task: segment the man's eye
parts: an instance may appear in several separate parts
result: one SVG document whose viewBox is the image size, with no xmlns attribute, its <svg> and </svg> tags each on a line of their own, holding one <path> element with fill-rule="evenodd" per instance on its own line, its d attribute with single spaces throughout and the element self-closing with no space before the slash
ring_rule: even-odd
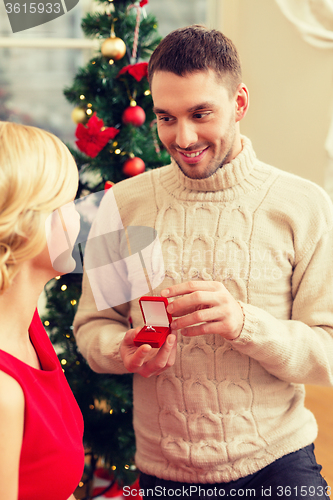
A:
<svg viewBox="0 0 333 500">
<path fill-rule="evenodd" d="M 200 113 L 196 113 L 194 114 L 194 118 L 199 119 L 203 118 L 207 116 L 208 116 L 209 113 L 207 112 L 204 112 Z"/>
<path fill-rule="evenodd" d="M 172 118 L 168 116 L 159 116 L 158 119 L 160 121 L 168 122 L 172 120 Z"/>
</svg>

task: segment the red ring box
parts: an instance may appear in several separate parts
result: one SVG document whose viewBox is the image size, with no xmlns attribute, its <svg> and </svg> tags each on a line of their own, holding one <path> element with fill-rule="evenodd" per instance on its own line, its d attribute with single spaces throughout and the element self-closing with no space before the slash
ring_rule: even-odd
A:
<svg viewBox="0 0 333 500">
<path fill-rule="evenodd" d="M 171 330 L 170 325 L 172 317 L 167 311 L 168 300 L 164 297 L 144 296 L 139 299 L 139 302 L 145 325 L 140 331 L 134 339 L 134 345 L 139 346 L 144 344 L 148 344 L 154 348 L 158 348 L 162 346 Z"/>
</svg>

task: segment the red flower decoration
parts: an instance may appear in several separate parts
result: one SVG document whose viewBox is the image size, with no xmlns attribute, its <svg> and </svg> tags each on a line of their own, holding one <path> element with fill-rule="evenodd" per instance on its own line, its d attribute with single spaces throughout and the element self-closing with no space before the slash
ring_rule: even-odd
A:
<svg viewBox="0 0 333 500">
<path fill-rule="evenodd" d="M 111 188 L 113 188 L 111 187 L 115 184 L 111 181 L 106 181 L 104 185 L 104 189 L 105 191 Z"/>
<path fill-rule="evenodd" d="M 119 132 L 119 130 L 113 127 L 104 128 L 104 123 L 102 119 L 98 119 L 96 111 L 88 121 L 86 126 L 80 123 L 78 124 L 75 135 L 78 139 L 76 142 L 78 148 L 83 152 L 92 158 L 95 158 L 101 150 L 105 147 L 109 140 L 114 138 Z"/>
<path fill-rule="evenodd" d="M 140 3 L 140 7 L 142 7 L 146 5 L 147 3 L 148 5 L 148 0 L 141 0 Z"/>
<path fill-rule="evenodd" d="M 126 66 L 120 70 L 120 71 L 117 76 L 119 76 L 128 72 L 129 74 L 135 78 L 138 82 L 141 81 L 143 77 L 147 77 L 148 73 L 147 69 L 148 67 L 148 63 L 146 62 L 142 62 Z"/>
</svg>

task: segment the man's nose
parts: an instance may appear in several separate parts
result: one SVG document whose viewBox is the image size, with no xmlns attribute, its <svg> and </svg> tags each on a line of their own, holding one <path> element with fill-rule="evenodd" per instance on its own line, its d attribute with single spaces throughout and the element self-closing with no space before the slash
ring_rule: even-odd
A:
<svg viewBox="0 0 333 500">
<path fill-rule="evenodd" d="M 178 123 L 176 137 L 176 142 L 179 148 L 184 149 L 186 149 L 197 143 L 198 139 L 198 136 L 194 124 L 184 123 Z"/>
</svg>

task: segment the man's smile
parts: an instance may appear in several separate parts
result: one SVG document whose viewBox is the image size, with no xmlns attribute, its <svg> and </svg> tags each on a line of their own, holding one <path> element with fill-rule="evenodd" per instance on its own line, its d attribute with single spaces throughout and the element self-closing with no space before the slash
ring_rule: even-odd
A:
<svg viewBox="0 0 333 500">
<path fill-rule="evenodd" d="M 177 149 L 177 151 L 181 156 L 186 163 L 196 163 L 200 161 L 203 157 L 205 153 L 208 149 L 210 147 L 205 148 L 198 151 L 188 152 L 182 151 Z"/>
<path fill-rule="evenodd" d="M 180 152 L 184 155 L 189 158 L 193 158 L 200 155 L 201 154 L 203 150 L 193 153 L 188 153 Z"/>
</svg>

